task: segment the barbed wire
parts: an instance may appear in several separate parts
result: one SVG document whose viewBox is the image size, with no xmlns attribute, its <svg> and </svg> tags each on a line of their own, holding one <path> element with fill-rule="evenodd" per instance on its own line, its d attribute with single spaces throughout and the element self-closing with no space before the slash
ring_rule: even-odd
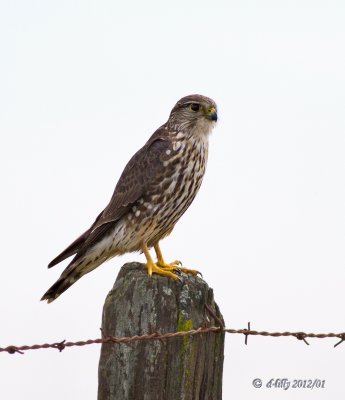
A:
<svg viewBox="0 0 345 400">
<path fill-rule="evenodd" d="M 335 347 L 345 341 L 345 332 L 337 333 L 316 333 L 294 332 L 285 331 L 283 332 L 273 332 L 252 330 L 250 327 L 250 323 L 248 323 L 248 329 L 234 329 L 214 326 L 210 327 L 203 327 L 186 331 L 163 333 L 156 332 L 149 334 L 120 337 L 109 336 L 102 333 L 102 338 L 86 340 L 85 341 L 67 342 L 64 339 L 62 342 L 17 346 L 11 345 L 4 348 L 0 347 L 0 352 L 6 352 L 10 354 L 19 353 L 24 355 L 24 351 L 44 349 L 52 348 L 61 351 L 69 347 L 108 343 L 121 343 L 125 344 L 137 341 L 160 340 L 169 339 L 178 337 L 191 336 L 202 334 L 213 333 L 217 334 L 221 333 L 236 334 L 241 334 L 245 336 L 245 343 L 247 346 L 248 340 L 248 336 L 285 337 L 294 337 L 299 340 L 303 340 L 308 345 L 306 338 L 316 338 L 320 339 L 327 338 L 336 338 L 341 339 L 333 346 Z"/>
</svg>

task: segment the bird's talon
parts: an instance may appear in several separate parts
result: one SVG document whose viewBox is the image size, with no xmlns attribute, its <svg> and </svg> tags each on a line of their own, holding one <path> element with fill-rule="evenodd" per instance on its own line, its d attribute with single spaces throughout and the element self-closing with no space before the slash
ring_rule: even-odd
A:
<svg viewBox="0 0 345 400">
<path fill-rule="evenodd" d="M 190 274 L 194 276 L 197 276 L 199 273 L 202 277 L 201 271 L 200 273 L 198 270 L 196 270 L 185 268 L 179 268 L 181 272 L 185 273 L 186 274 Z"/>
<path fill-rule="evenodd" d="M 145 264 L 148 272 L 149 277 L 151 278 L 153 273 L 160 275 L 166 276 L 175 279 L 179 279 L 179 277 L 174 273 L 173 269 L 167 269 L 161 268 L 156 262 L 155 264 L 152 260 Z"/>
</svg>

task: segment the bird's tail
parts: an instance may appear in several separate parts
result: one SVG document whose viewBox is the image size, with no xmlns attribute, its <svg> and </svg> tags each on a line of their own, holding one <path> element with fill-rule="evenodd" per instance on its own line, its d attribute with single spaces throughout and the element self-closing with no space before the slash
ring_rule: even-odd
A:
<svg viewBox="0 0 345 400">
<path fill-rule="evenodd" d="M 48 290 L 43 296 L 40 300 L 47 300 L 48 303 L 50 303 L 60 296 L 64 292 L 72 285 L 84 275 L 98 267 L 101 263 L 105 261 L 104 259 L 100 258 L 96 260 L 91 260 L 86 258 L 72 260 L 71 264 L 64 270 L 60 277 Z"/>
</svg>

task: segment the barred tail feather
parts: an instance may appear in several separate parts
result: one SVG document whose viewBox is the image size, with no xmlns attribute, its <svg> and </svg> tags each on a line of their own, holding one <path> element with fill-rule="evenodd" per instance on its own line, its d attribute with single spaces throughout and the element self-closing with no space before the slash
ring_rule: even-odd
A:
<svg viewBox="0 0 345 400">
<path fill-rule="evenodd" d="M 114 221 L 103 225 L 96 229 L 89 235 L 89 231 L 87 231 L 77 239 L 62 253 L 49 264 L 50 267 L 61 261 L 73 253 L 77 253 L 70 263 L 62 273 L 60 277 L 57 281 L 43 296 L 41 300 L 47 300 L 49 303 L 53 301 L 84 275 L 92 271 L 105 261 L 121 253 L 115 247 L 113 236 L 109 233 L 114 230 Z"/>
<path fill-rule="evenodd" d="M 86 258 L 72 260 L 71 264 L 65 269 L 58 280 L 50 287 L 46 293 L 42 297 L 40 301 L 47 300 L 47 303 L 50 303 L 60 296 L 64 292 L 78 280 L 84 275 L 90 272 L 96 268 L 105 261 L 104 258 L 99 258 L 95 260 L 91 260 L 85 257 Z"/>
<path fill-rule="evenodd" d="M 74 283 L 80 278 L 75 279 L 74 277 L 67 278 L 69 277 L 64 278 L 60 277 L 57 282 L 54 283 L 43 296 L 42 295 L 41 301 L 47 300 L 47 303 L 51 303 L 53 301 L 58 297 L 65 291 Z"/>
</svg>

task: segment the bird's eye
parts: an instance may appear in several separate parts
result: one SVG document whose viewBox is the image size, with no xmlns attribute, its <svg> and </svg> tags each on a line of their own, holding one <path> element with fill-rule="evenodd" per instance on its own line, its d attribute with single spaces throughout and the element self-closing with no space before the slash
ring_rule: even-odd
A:
<svg viewBox="0 0 345 400">
<path fill-rule="evenodd" d="M 200 107 L 200 105 L 196 103 L 192 103 L 190 106 L 190 109 L 195 112 L 199 111 Z"/>
</svg>

